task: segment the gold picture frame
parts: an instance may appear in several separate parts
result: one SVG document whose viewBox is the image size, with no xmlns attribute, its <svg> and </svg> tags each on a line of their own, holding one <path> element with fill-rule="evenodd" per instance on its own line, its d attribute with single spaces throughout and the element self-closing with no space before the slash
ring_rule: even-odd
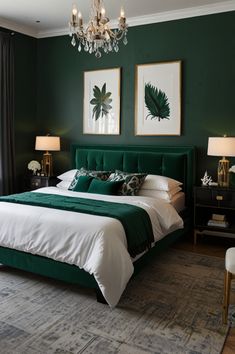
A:
<svg viewBox="0 0 235 354">
<path fill-rule="evenodd" d="M 121 68 L 109 68 L 109 69 L 86 71 L 84 73 L 84 99 L 83 122 L 83 134 L 102 135 L 120 135 L 120 92 Z"/>
<path fill-rule="evenodd" d="M 178 60 L 179 61 L 170 61 L 136 65 L 135 78 L 135 136 L 177 136 L 181 135 L 181 81 L 182 61 Z"/>
</svg>

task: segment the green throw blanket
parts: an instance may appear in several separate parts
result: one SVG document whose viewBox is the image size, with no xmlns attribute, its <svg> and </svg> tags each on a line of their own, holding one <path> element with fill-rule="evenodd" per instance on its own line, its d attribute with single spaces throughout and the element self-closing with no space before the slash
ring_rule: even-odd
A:
<svg viewBox="0 0 235 354">
<path fill-rule="evenodd" d="M 109 217 L 118 219 L 122 224 L 126 234 L 128 249 L 129 254 L 133 257 L 146 250 L 154 240 L 152 226 L 150 218 L 147 212 L 143 209 L 139 207 L 127 204 L 117 203 L 98 200 L 81 198 L 33 192 L 27 192 L 25 193 L 17 194 L 1 197 L 0 196 L 0 201 L 15 203 L 65 210 L 82 213 Z"/>
</svg>

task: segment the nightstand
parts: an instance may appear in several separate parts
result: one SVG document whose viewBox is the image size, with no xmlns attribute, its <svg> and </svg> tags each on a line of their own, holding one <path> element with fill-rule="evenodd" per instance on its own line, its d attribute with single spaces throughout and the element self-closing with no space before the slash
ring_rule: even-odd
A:
<svg viewBox="0 0 235 354">
<path fill-rule="evenodd" d="M 51 186 L 56 186 L 56 184 L 60 181 L 54 176 L 37 176 L 35 175 L 30 177 L 30 190 L 34 190 L 39 188 Z"/>
<path fill-rule="evenodd" d="M 220 186 L 213 187 L 202 186 L 198 187 L 194 187 L 194 245 L 197 241 L 197 236 L 200 234 L 207 234 L 217 236 L 235 238 L 235 188 L 225 187 L 218 187 Z M 226 222 L 211 222 L 215 225 L 208 225 L 208 221 L 212 219 L 212 214 L 216 214 L 220 218 L 225 218 Z"/>
</svg>

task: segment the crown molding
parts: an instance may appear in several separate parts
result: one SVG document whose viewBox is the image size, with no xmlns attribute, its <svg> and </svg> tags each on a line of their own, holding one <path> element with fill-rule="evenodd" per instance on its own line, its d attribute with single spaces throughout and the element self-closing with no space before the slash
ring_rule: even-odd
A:
<svg viewBox="0 0 235 354">
<path fill-rule="evenodd" d="M 39 38 L 39 33 L 33 29 L 29 27 L 25 26 L 22 26 L 18 24 L 4 19 L 0 17 L 0 27 L 6 28 L 12 31 L 13 32 L 18 32 L 35 38 Z"/>
<path fill-rule="evenodd" d="M 200 16 L 208 15 L 225 12 L 234 11 L 235 9 L 235 4 L 234 0 L 228 0 L 230 1 L 222 2 L 211 5 L 206 5 L 184 9 L 164 12 L 135 17 L 128 17 L 127 19 L 129 28 L 130 27 L 163 22 L 181 19 Z M 68 35 L 68 27 L 63 29 L 59 29 L 51 31 L 42 31 L 38 33 L 37 38 L 43 38 L 57 36 Z M 110 23 L 110 27 L 114 28 L 118 25 L 113 19 Z"/>
<path fill-rule="evenodd" d="M 195 7 L 190 8 L 164 12 L 135 17 L 128 19 L 128 24 L 130 27 L 135 26 L 157 23 L 176 20 L 187 18 L 202 16 L 208 15 L 225 12 L 234 11 L 235 9 L 235 2 L 232 0 L 228 1 L 219 3 L 211 5 L 206 5 Z"/>
<path fill-rule="evenodd" d="M 164 12 L 146 15 L 135 17 L 128 17 L 128 26 L 131 27 L 143 25 L 163 22 L 176 20 L 194 17 L 208 15 L 225 12 L 235 11 L 235 0 L 229 0 L 227 1 L 209 5 L 205 5 L 201 6 L 178 10 Z M 69 31 L 68 28 L 60 28 L 52 30 L 46 31 L 35 31 L 34 29 L 24 26 L 17 25 L 17 24 L 0 18 L 0 26 L 37 38 L 43 38 L 59 36 L 68 35 Z M 115 28 L 117 25 L 116 21 L 112 20 L 110 23 L 111 28 Z"/>
<path fill-rule="evenodd" d="M 60 28 L 49 31 L 42 31 L 38 32 L 37 37 L 38 39 L 43 38 L 59 36 L 69 35 L 69 28 L 67 27 L 65 28 Z M 84 24 L 84 28 L 86 25 L 87 24 Z"/>
</svg>

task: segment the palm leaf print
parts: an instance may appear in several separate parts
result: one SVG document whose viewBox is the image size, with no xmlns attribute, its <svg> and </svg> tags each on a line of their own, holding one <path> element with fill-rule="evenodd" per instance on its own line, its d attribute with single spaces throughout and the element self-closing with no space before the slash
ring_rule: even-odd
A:
<svg viewBox="0 0 235 354">
<path fill-rule="evenodd" d="M 169 119 L 170 113 L 170 109 L 169 105 L 168 98 L 165 93 L 156 87 L 148 83 L 149 84 L 145 84 L 145 104 L 148 111 L 149 112 L 146 118 L 151 117 L 151 119 L 158 119 L 159 122 L 162 119 Z"/>
<path fill-rule="evenodd" d="M 109 112 L 112 108 L 112 106 L 110 105 L 112 101 L 111 97 L 112 93 L 110 92 L 106 92 L 106 83 L 104 83 L 101 89 L 97 86 L 95 85 L 93 89 L 93 96 L 94 96 L 90 102 L 91 105 L 94 105 L 93 109 L 93 113 L 92 117 L 96 119 L 97 121 L 100 117 L 107 116 Z"/>
</svg>

